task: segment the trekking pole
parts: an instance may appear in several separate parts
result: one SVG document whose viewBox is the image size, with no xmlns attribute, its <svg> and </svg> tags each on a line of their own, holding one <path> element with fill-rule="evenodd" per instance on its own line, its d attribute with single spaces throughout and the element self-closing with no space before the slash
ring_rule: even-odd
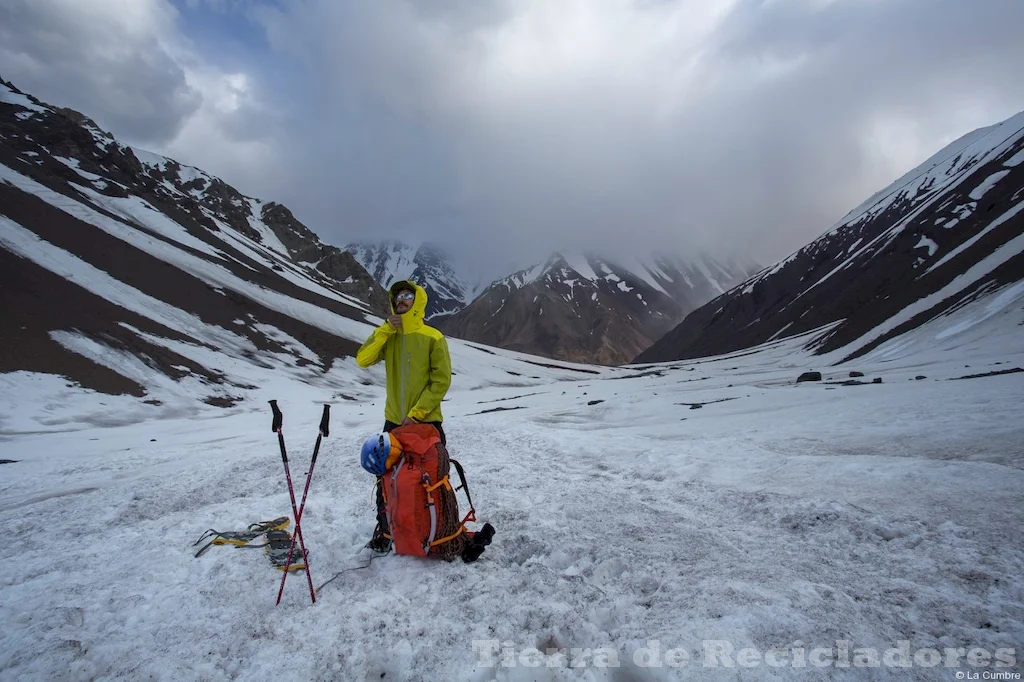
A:
<svg viewBox="0 0 1024 682">
<path fill-rule="evenodd" d="M 297 509 L 286 449 L 283 436 L 283 416 L 275 400 L 269 400 L 273 413 L 273 419 L 272 430 L 277 433 L 281 453 L 286 475 L 286 479 L 292 508 L 295 519 L 295 533 L 292 546 L 294 549 L 294 541 L 297 537 L 306 563 L 305 570 L 309 581 L 311 598 L 315 604 L 315 596 L 309 569 L 308 554 L 305 546 L 300 524 L 300 516 Z M 290 550 L 284 572 L 286 577 L 291 564 L 292 555 Z M 284 585 L 283 580 L 276 604 L 279 604 Z"/>
<path fill-rule="evenodd" d="M 329 436 L 329 405 L 325 404 L 318 434 L 310 466 L 306 476 L 306 481 L 301 503 L 296 514 L 296 533 L 292 538 L 286 566 L 290 566 L 296 540 L 299 536 L 300 523 L 307 497 L 313 471 L 317 458 L 322 438 Z M 313 602 L 315 603 L 315 592 L 308 566 L 308 555 L 306 561 L 306 572 Z M 277 600 L 278 604 L 282 596 L 288 570 L 283 575 Z M 301 547 L 305 553 L 304 543 Z"/>
</svg>

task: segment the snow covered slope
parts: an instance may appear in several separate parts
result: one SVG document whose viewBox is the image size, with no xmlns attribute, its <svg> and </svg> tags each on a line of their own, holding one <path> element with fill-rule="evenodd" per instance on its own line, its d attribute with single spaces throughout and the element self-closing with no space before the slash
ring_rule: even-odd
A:
<svg viewBox="0 0 1024 682">
<path fill-rule="evenodd" d="M 391 555 L 372 560 L 364 545 L 372 532 L 371 478 L 357 464 L 360 441 L 380 426 L 383 396 L 380 374 L 337 364 L 330 374 L 351 393 L 247 366 L 253 383 L 269 378 L 252 406 L 130 426 L 91 426 L 93 402 L 74 395 L 50 409 L 61 419 L 0 439 L 0 493 L 0 521 L 17 560 L 9 561 L 0 583 L 0 679 L 48 679 L 603 680 L 927 680 L 1021 672 L 1024 632 L 1024 428 L 1021 424 L 1024 302 L 1020 288 L 996 302 L 974 302 L 843 365 L 804 350 L 806 335 L 715 358 L 633 369 L 539 366 L 529 357 L 452 341 L 455 381 L 444 406 L 450 451 L 465 465 L 479 519 L 495 524 L 496 538 L 477 564 L 437 563 Z M 234 530 L 291 512 L 280 457 L 264 399 L 280 400 L 295 484 L 301 489 L 323 402 L 332 404 L 332 430 L 321 446 L 302 522 L 315 586 L 337 576 L 311 605 L 303 574 L 288 578 L 281 605 L 274 607 L 280 576 L 260 550 L 215 547 L 197 559 L 193 544 L 206 529 Z M 824 382 L 797 383 L 794 378 L 808 369 L 824 370 Z"/>
<path fill-rule="evenodd" d="M 844 345 L 855 356 L 977 298 L 1024 280 L 1024 116 L 1023 112 L 1007 120 L 964 136 L 850 212 L 837 226 L 812 243 L 689 315 L 681 325 L 636 359 L 639 363 L 721 353 L 828 325 L 828 331 L 808 342 L 824 352 Z"/>
</svg>

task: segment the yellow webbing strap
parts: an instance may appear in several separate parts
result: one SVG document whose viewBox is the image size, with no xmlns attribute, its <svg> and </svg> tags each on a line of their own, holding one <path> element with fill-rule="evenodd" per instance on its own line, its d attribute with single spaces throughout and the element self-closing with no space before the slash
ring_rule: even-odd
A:
<svg viewBox="0 0 1024 682">
<path fill-rule="evenodd" d="M 234 539 L 222 537 L 218 537 L 211 541 L 213 545 L 221 545 L 230 544 L 238 546 L 244 546 L 248 544 L 249 540 L 244 540 Z"/>
<path fill-rule="evenodd" d="M 461 524 L 456 532 L 446 537 L 436 540 L 430 544 L 431 547 L 445 543 L 452 540 L 457 537 L 461 534 L 466 531 L 465 524 Z"/>
<path fill-rule="evenodd" d="M 449 482 L 448 476 L 446 475 L 440 480 L 435 484 L 431 486 L 424 485 L 425 488 L 428 494 L 432 492 L 441 486 L 445 486 L 451 489 L 451 486 Z"/>
<path fill-rule="evenodd" d="M 298 563 L 292 563 L 289 567 L 280 566 L 276 566 L 277 570 L 285 571 L 285 570 L 289 571 L 302 570 L 306 568 L 305 562 Z"/>
</svg>

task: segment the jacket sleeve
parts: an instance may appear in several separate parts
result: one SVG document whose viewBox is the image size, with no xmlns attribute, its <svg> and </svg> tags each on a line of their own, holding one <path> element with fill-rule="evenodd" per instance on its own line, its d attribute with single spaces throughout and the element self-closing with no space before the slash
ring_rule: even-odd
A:
<svg viewBox="0 0 1024 682">
<path fill-rule="evenodd" d="M 423 421 L 432 412 L 439 407 L 451 383 L 451 368 L 450 357 L 446 339 L 441 336 L 431 344 L 429 376 L 427 385 L 419 397 L 415 405 L 409 411 L 408 416 L 418 421 Z"/>
<path fill-rule="evenodd" d="M 359 349 L 356 356 L 356 361 L 359 366 L 365 368 L 369 367 L 379 362 L 382 358 L 382 354 L 384 347 L 387 342 L 397 331 L 389 322 L 384 322 L 380 327 L 376 328 L 370 336 L 362 345 Z"/>
</svg>

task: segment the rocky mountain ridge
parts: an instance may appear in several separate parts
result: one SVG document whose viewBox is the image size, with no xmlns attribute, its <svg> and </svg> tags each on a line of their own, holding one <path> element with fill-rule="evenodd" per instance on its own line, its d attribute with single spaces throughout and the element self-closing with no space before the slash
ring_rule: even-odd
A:
<svg viewBox="0 0 1024 682">
<path fill-rule="evenodd" d="M 283 205 L 251 198 L 201 170 L 122 144 L 81 113 L 51 107 L 5 83 L 0 84 L 0 310 L 6 321 L 0 332 L 0 372 L 29 371 L 60 374 L 79 385 L 101 391 L 145 395 L 140 375 L 160 374 L 228 405 L 232 402 L 231 379 L 222 366 L 236 361 L 308 373 L 312 380 L 336 360 L 354 354 L 368 315 L 386 305 L 386 294 L 351 255 L 323 243 Z"/>
<path fill-rule="evenodd" d="M 627 362 L 680 322 L 688 312 L 747 277 L 755 268 L 702 255 L 688 259 L 654 255 L 645 261 L 621 257 L 613 259 L 595 254 L 554 254 L 547 261 L 494 282 L 465 309 L 441 321 L 439 326 L 446 334 L 480 343 L 563 360 L 611 365 Z"/>
</svg>

